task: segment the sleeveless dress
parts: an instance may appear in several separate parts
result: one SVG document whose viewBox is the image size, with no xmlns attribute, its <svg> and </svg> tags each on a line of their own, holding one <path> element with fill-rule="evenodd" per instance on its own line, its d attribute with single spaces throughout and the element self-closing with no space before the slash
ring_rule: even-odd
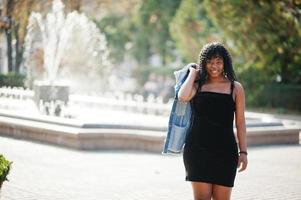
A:
<svg viewBox="0 0 301 200">
<path fill-rule="evenodd" d="M 229 187 L 233 187 L 237 169 L 238 155 L 238 148 L 233 129 L 233 123 L 235 108 L 235 103 L 232 96 L 233 92 L 234 83 L 231 81 L 230 93 L 222 93 L 207 91 L 202 91 L 198 88 L 195 96 L 193 97 L 192 102 L 194 116 L 191 127 L 186 139 L 183 154 L 183 158 L 186 174 L 185 181 L 202 182 L 211 183 Z"/>
</svg>

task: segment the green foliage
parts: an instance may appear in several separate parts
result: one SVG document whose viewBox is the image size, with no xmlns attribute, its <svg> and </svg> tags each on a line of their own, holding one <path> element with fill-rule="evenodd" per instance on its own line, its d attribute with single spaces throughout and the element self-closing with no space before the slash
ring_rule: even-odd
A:
<svg viewBox="0 0 301 200">
<path fill-rule="evenodd" d="M 120 16 L 116 15 L 112 14 L 114 15 L 109 15 L 103 18 L 99 21 L 95 21 L 95 22 L 100 29 L 105 35 L 108 42 L 109 49 L 111 49 L 110 55 L 111 59 L 117 63 L 121 62 L 123 60 L 125 52 L 126 52 L 126 44 L 131 41 L 130 40 L 132 36 L 132 24 L 129 17 L 127 16 Z"/>
<path fill-rule="evenodd" d="M 143 66 L 145 67 L 140 67 L 136 68 L 133 72 L 133 76 L 137 78 L 136 79 L 138 83 L 138 85 L 142 86 L 147 82 L 150 75 L 151 74 L 160 75 L 164 77 L 169 77 L 173 79 L 174 79 L 174 77 L 173 73 L 175 70 L 175 69 L 167 67 L 154 68 L 150 66 Z M 141 89 L 143 88 L 138 88 Z"/>
<path fill-rule="evenodd" d="M 8 180 L 7 177 L 8 174 L 10 170 L 12 162 L 10 162 L 7 160 L 6 159 L 1 153 L 0 156 L 0 189 L 3 182 Z"/>
<path fill-rule="evenodd" d="M 239 79 L 242 80 L 245 91 L 246 107 L 250 107 L 252 108 L 257 107 L 276 108 L 284 110 L 298 111 L 299 113 L 301 110 L 301 101 L 300 103 L 301 95 L 301 85 L 297 84 L 293 84 L 277 83 L 273 82 L 270 77 L 266 75 L 264 69 L 259 69 L 255 67 L 251 67 L 245 70 L 238 74 Z"/>
<path fill-rule="evenodd" d="M 119 17 L 105 23 L 114 34 L 113 40 L 108 39 L 109 43 L 114 43 L 115 49 L 120 50 L 120 55 L 124 51 L 132 54 L 141 65 L 132 75 L 137 78 L 139 83 L 143 85 L 151 73 L 164 73 L 159 71 L 163 68 L 154 68 L 149 66 L 148 59 L 153 53 L 161 56 L 165 67 L 174 59 L 173 51 L 176 49 L 185 63 L 190 62 L 197 62 L 199 52 L 205 43 L 213 41 L 219 41 L 225 43 L 231 53 L 235 70 L 246 91 L 246 106 L 275 106 L 280 108 L 299 109 L 293 99 L 301 99 L 295 95 L 300 92 L 287 85 L 300 85 L 301 81 L 301 5 L 300 1 L 285 0 L 281 1 L 262 0 L 248 1 L 231 0 L 227 1 L 191 0 L 179 1 L 167 0 L 165 1 L 156 0 L 152 1 L 142 1 L 131 16 Z M 281 91 L 275 93 L 280 96 L 270 98 L 269 91 Z M 275 79 L 279 74 L 282 78 L 281 84 L 275 84 Z M 287 95 L 286 103 L 274 99 L 282 99 L 282 93 Z M 131 45 L 129 49 L 123 48 L 128 41 Z M 165 73 L 172 75 L 173 70 L 169 68 Z M 106 31 L 105 24 L 103 27 Z"/>
<path fill-rule="evenodd" d="M 162 59 L 164 65 L 172 60 L 173 56 L 172 52 L 174 48 L 172 39 L 169 32 L 169 24 L 173 17 L 181 1 L 179 0 L 167 0 L 163 1 L 159 0 L 155 0 L 151 1 L 142 1 L 140 5 L 133 18 L 133 20 L 135 27 L 134 37 L 132 39 L 133 43 L 133 47 L 132 52 L 135 58 L 141 63 L 147 64 L 149 56 L 154 53 L 160 55 Z"/>
<path fill-rule="evenodd" d="M 264 72 L 262 69 L 254 68 L 256 67 L 251 67 L 247 69 L 246 69 L 239 73 L 237 73 L 237 74 L 239 81 L 243 83 L 243 86 L 245 90 L 245 95 L 246 103 L 247 107 L 255 104 L 263 89 L 264 83 L 265 85 L 268 81 L 267 82 L 265 75 L 264 77 Z"/>
<path fill-rule="evenodd" d="M 214 26 L 211 21 L 207 16 L 207 12 L 204 8 L 203 1 L 199 0 L 186 0 L 181 2 L 181 4 L 177 11 L 175 16 L 170 24 L 170 31 L 171 35 L 175 41 L 177 48 L 180 52 L 186 62 L 197 62 L 198 55 L 203 45 L 208 42 L 216 40 L 220 37 L 217 33 L 218 28 Z"/>
<path fill-rule="evenodd" d="M 24 84 L 25 76 L 17 73 L 11 72 L 7 74 L 0 74 L 0 87 L 4 86 L 17 87 L 24 87 Z"/>
<path fill-rule="evenodd" d="M 139 6 L 128 14 L 127 16 L 113 14 L 102 18 L 100 22 L 96 22 L 99 28 L 105 33 L 111 52 L 112 57 L 117 63 L 122 61 L 125 53 L 130 53 L 140 64 L 148 64 L 149 57 L 153 54 L 157 54 L 161 56 L 164 65 L 167 63 L 172 62 L 174 57 L 173 55 L 174 43 L 169 32 L 169 24 L 175 14 L 181 0 L 167 0 L 163 1 L 157 0 L 153 1 L 141 1 Z"/>
<path fill-rule="evenodd" d="M 263 86 L 263 88 L 259 95 L 258 94 L 259 98 L 255 101 L 252 103 L 256 106 L 263 106 L 272 108 L 274 107 L 287 109 L 289 110 L 301 112 L 301 85 L 293 84 L 289 84 L 271 83 Z"/>
<path fill-rule="evenodd" d="M 254 67 L 254 62 L 257 68 L 264 69 L 264 73 L 270 77 L 275 78 L 277 74 L 280 74 L 284 83 L 301 83 L 301 71 L 300 67 L 301 55 L 301 5 L 292 0 L 280 1 L 266 1 L 262 0 L 254 1 L 238 1 L 234 0 L 226 1 L 212 1 L 206 0 L 205 5 L 206 9 L 216 25 L 221 28 L 229 39 L 234 43 L 236 54 L 242 56 L 242 60 L 247 62 L 244 68 Z"/>
</svg>

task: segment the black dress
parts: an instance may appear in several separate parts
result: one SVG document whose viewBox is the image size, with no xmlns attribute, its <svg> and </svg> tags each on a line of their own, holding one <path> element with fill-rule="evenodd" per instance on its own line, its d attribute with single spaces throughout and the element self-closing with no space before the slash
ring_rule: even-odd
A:
<svg viewBox="0 0 301 200">
<path fill-rule="evenodd" d="M 222 93 L 207 91 L 202 91 L 198 88 L 196 95 L 193 97 L 192 102 L 194 116 L 189 133 L 188 133 L 185 144 L 183 154 L 183 159 L 186 172 L 186 181 L 204 182 L 221 185 L 229 187 L 233 187 L 237 169 L 238 155 L 238 148 L 233 129 L 233 123 L 235 108 L 235 103 L 232 97 L 234 84 L 232 81 L 231 86 L 230 93 Z"/>
</svg>

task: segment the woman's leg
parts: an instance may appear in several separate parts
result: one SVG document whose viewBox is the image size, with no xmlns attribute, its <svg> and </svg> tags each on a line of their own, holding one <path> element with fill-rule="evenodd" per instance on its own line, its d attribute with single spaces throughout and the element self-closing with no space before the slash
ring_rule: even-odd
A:
<svg viewBox="0 0 301 200">
<path fill-rule="evenodd" d="M 210 200 L 212 195 L 212 184 L 208 183 L 200 182 L 191 182 L 193 190 L 194 198 L 194 200 Z"/>
<path fill-rule="evenodd" d="M 230 200 L 231 195 L 232 187 L 228 187 L 215 184 L 214 183 L 212 187 L 213 196 L 213 200 Z"/>
</svg>

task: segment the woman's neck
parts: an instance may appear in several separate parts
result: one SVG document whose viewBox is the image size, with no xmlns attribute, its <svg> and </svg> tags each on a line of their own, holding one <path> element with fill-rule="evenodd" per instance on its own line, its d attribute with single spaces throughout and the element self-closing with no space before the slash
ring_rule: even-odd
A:
<svg viewBox="0 0 301 200">
<path fill-rule="evenodd" d="M 227 79 L 225 77 L 221 76 L 217 77 L 208 77 L 207 81 L 205 82 L 210 83 L 218 83 L 223 82 Z"/>
</svg>

